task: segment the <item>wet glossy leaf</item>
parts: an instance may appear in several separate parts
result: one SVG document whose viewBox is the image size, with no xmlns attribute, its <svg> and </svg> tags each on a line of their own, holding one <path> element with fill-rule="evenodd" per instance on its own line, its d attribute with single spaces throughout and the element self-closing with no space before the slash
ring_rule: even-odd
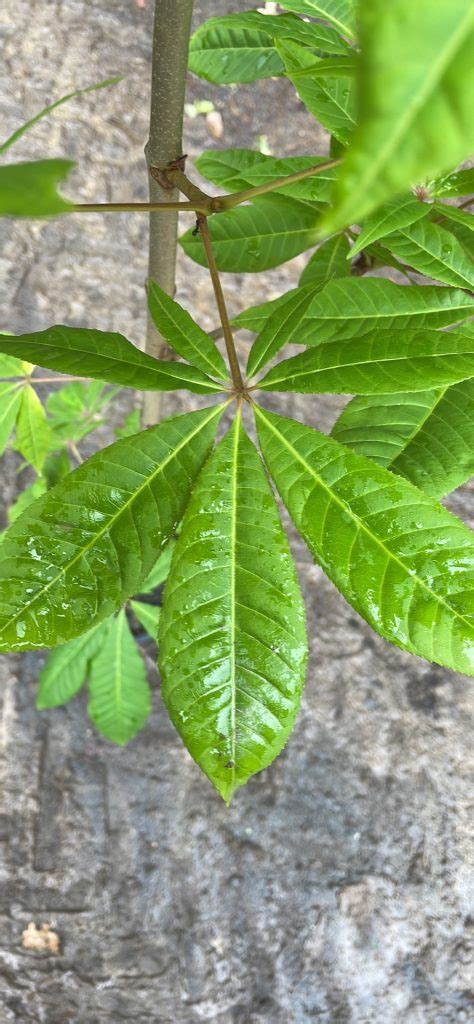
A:
<svg viewBox="0 0 474 1024">
<path fill-rule="evenodd" d="M 108 739 L 120 745 L 124 745 L 135 736 L 145 723 L 151 711 L 151 696 L 143 662 L 129 628 L 125 612 L 123 608 L 116 617 L 112 619 L 103 643 L 100 649 L 91 662 L 89 684 L 89 697 L 88 712 L 97 730 Z"/>
<path fill-rule="evenodd" d="M 365 221 L 362 229 L 350 251 L 350 259 L 358 253 L 372 243 L 397 230 L 410 225 L 429 214 L 432 208 L 429 204 L 423 203 L 416 199 L 412 195 L 390 200 L 369 217 Z"/>
<path fill-rule="evenodd" d="M 443 227 L 425 219 L 384 238 L 383 244 L 400 260 L 426 276 L 447 284 L 474 290 L 474 266 L 455 237 Z"/>
<path fill-rule="evenodd" d="M 96 91 L 114 84 L 122 80 L 120 75 L 99 82 L 87 87 L 72 92 L 57 100 L 44 108 L 28 121 L 20 126 L 4 143 L 0 144 L 0 155 L 1 155 L 39 121 L 48 115 L 58 107 L 66 103 L 70 100 L 90 92 Z"/>
<path fill-rule="evenodd" d="M 161 608 L 155 605 L 139 601 L 131 600 L 130 605 L 137 619 L 152 639 L 157 640 L 158 626 L 161 613 Z"/>
<path fill-rule="evenodd" d="M 22 395 L 20 408 L 16 424 L 15 447 L 20 453 L 35 469 L 40 474 L 50 445 L 50 429 L 42 403 L 30 384 L 22 387 Z"/>
<path fill-rule="evenodd" d="M 9 338 L 0 335 L 0 351 L 31 360 L 40 365 L 59 372 L 95 378 L 135 389 L 148 390 L 175 390 L 183 388 L 198 393 L 210 393 L 221 389 L 197 368 L 181 363 L 154 359 L 141 351 L 120 334 L 89 329 L 57 325 L 43 331 Z"/>
<path fill-rule="evenodd" d="M 330 340 L 282 362 L 273 368 L 259 384 L 259 389 L 271 391 L 294 391 L 303 393 L 376 394 L 393 393 L 403 390 L 416 392 L 431 387 L 456 383 L 474 375 L 474 331 L 467 325 L 461 330 L 448 332 L 429 330 L 379 331 L 373 334 L 345 340 Z"/>
<path fill-rule="evenodd" d="M 73 638 L 113 612 L 132 594 L 136 593 L 181 519 L 194 481 L 210 449 L 222 410 L 221 406 L 172 418 L 129 439 L 119 441 L 95 455 L 31 506 L 4 535 L 0 568 L 0 651 L 17 650 L 56 645 Z"/>
<path fill-rule="evenodd" d="M 58 159 L 11 164 L 0 167 L 0 216 L 41 218 L 71 211 L 74 206 L 58 194 L 57 187 L 67 176 L 74 166 L 73 161 Z"/>
<path fill-rule="evenodd" d="M 349 258 L 351 257 L 351 250 L 347 237 L 343 234 L 338 234 L 322 243 L 310 259 L 299 280 L 299 286 L 305 286 L 309 284 L 320 288 L 333 278 L 338 278 L 349 276 L 350 272 Z"/>
<path fill-rule="evenodd" d="M 330 231 L 358 222 L 386 200 L 426 177 L 450 168 L 469 156 L 474 140 L 472 111 L 474 100 L 474 9 L 471 0 L 438 0 L 435 6 L 431 0 L 390 0 L 374 0 L 359 5 L 361 56 L 358 84 L 359 102 L 359 122 L 334 192 L 334 210 L 325 217 L 323 228 Z"/>
<path fill-rule="evenodd" d="M 316 233 L 317 211 L 308 204 L 282 196 L 275 198 L 261 196 L 256 203 L 239 207 L 211 218 L 209 226 L 218 268 L 223 271 L 240 272 L 258 272 L 278 265 L 292 258 L 314 244 Z M 205 255 L 201 240 L 189 230 L 180 240 L 186 254 L 202 265 L 207 266 Z"/>
<path fill-rule="evenodd" d="M 141 593 L 144 594 L 153 591 L 165 581 L 169 572 L 175 541 L 171 540 L 162 552 L 148 575 L 141 585 Z"/>
<path fill-rule="evenodd" d="M 148 286 L 148 302 L 151 315 L 158 330 L 179 355 L 188 360 L 205 373 L 224 380 L 228 380 L 228 373 L 225 363 L 212 338 L 194 322 L 190 314 L 173 299 L 165 293 L 155 281 L 150 280 Z"/>
<path fill-rule="evenodd" d="M 450 668 L 474 675 L 474 536 L 468 528 L 432 499 L 406 481 L 310 427 L 257 409 L 259 435 L 267 464 L 295 524 L 316 559 L 346 598 L 380 635 L 402 648 Z"/>
<path fill-rule="evenodd" d="M 281 177 L 327 163 L 327 157 L 309 156 L 278 158 L 247 149 L 233 149 L 204 152 L 195 162 L 200 173 L 215 184 L 229 192 L 236 192 L 262 185 Z M 338 168 L 332 167 L 295 183 L 282 186 L 274 193 L 308 201 L 325 202 L 329 199 Z"/>
<path fill-rule="evenodd" d="M 275 501 L 259 456 L 237 419 L 226 437 L 215 450 L 200 477 L 184 519 L 165 592 L 159 635 L 163 696 L 172 720 L 192 755 L 226 801 L 255 773 L 268 765 L 281 750 L 293 726 L 303 684 L 306 656 L 304 610 L 288 545 L 280 523 Z"/>
<path fill-rule="evenodd" d="M 428 183 L 427 188 L 431 196 L 448 197 L 466 196 L 474 192 L 474 167 L 468 168 L 445 175 Z"/>
<path fill-rule="evenodd" d="M 474 380 L 470 379 L 450 387 L 422 392 L 357 397 L 350 401 L 334 426 L 332 434 L 337 440 L 391 470 L 405 477 L 432 497 L 441 498 L 469 479 L 474 472 Z"/>
<path fill-rule="evenodd" d="M 428 286 L 401 286 L 387 280 L 375 278 L 349 278 L 345 280 L 332 280 L 316 295 L 298 331 L 298 341 L 303 344 L 312 345 L 337 336 L 346 338 L 370 332 L 374 329 L 434 327 L 438 328 L 458 323 L 474 313 L 474 299 L 461 290 Z"/>
<path fill-rule="evenodd" d="M 39 676 L 39 688 L 36 703 L 36 707 L 40 710 L 59 706 L 64 704 L 77 694 L 86 681 L 91 661 L 104 642 L 110 627 L 110 620 L 95 625 L 90 631 L 49 653 L 47 661 Z"/>
<path fill-rule="evenodd" d="M 348 142 L 355 127 L 354 82 L 352 69 L 348 77 L 303 77 L 302 72 L 314 66 L 315 58 L 311 51 L 288 39 L 277 43 L 278 51 L 284 63 L 287 77 L 291 80 L 300 98 L 307 108 L 328 131 L 344 144 Z"/>
<path fill-rule="evenodd" d="M 5 450 L 16 422 L 21 405 L 22 399 L 22 387 L 16 384 L 7 382 L 0 382 L 0 456 Z"/>
<path fill-rule="evenodd" d="M 327 20 L 344 36 L 352 37 L 354 34 L 356 14 L 356 5 L 355 0 L 284 0 L 281 6 L 288 10 L 304 15 Z"/>
<path fill-rule="evenodd" d="M 250 351 L 247 368 L 248 377 L 253 376 L 279 351 L 289 338 L 293 337 L 314 295 L 314 287 L 310 285 L 305 288 L 297 288 L 296 293 L 289 293 L 288 300 L 277 308 L 266 322 L 262 330 L 257 336 Z"/>
</svg>

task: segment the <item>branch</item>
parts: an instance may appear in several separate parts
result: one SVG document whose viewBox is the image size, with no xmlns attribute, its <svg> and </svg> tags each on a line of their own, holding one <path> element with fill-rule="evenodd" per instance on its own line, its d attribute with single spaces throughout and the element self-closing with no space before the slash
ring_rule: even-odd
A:
<svg viewBox="0 0 474 1024">
<path fill-rule="evenodd" d="M 228 315 L 219 275 L 214 255 L 207 219 L 204 215 L 199 215 L 197 222 L 205 251 L 209 268 L 222 327 L 233 383 L 237 393 L 243 394 L 245 390 Z"/>
</svg>

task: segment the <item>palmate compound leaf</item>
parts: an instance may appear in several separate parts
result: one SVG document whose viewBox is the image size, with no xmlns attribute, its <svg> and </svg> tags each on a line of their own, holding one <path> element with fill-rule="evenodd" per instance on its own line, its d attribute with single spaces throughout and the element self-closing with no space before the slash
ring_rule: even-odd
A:
<svg viewBox="0 0 474 1024">
<path fill-rule="evenodd" d="M 10 164 L 0 167 L 0 216 L 40 218 L 68 212 L 73 209 L 73 205 L 58 194 L 57 185 L 64 180 L 75 165 L 72 161 L 60 159 L 51 159 L 38 161 Z"/>
<path fill-rule="evenodd" d="M 222 213 L 210 219 L 209 228 L 218 270 L 233 272 L 259 272 L 276 266 L 291 259 L 314 244 L 317 236 L 318 206 L 281 196 L 270 198 L 265 195 L 258 197 L 258 201 Z M 190 230 L 179 240 L 187 255 L 203 266 L 208 266 L 201 239 Z"/>
<path fill-rule="evenodd" d="M 256 772 L 267 766 L 281 750 L 294 724 L 304 680 L 306 653 L 304 609 L 289 548 L 281 526 L 275 502 L 261 459 L 242 427 L 239 415 L 228 433 L 215 450 L 201 474 L 187 510 L 166 585 L 159 633 L 160 667 L 163 681 L 162 692 L 169 714 L 193 757 L 226 801 Z"/>
<path fill-rule="evenodd" d="M 382 203 L 425 178 L 451 168 L 469 156 L 474 138 L 472 111 L 474 99 L 474 7 L 471 0 L 421 0 L 373 0 L 359 3 L 358 12 L 361 48 L 358 82 L 358 124 L 334 191 L 334 206 L 324 219 L 321 230 L 331 232 L 352 223 L 358 223 Z"/>
<path fill-rule="evenodd" d="M 108 739 L 120 745 L 125 745 L 143 726 L 151 711 L 151 697 L 143 660 L 139 653 L 136 643 L 129 629 L 125 610 L 121 609 L 117 616 L 110 621 L 103 643 L 90 664 L 88 712 L 97 730 Z"/>
<path fill-rule="evenodd" d="M 155 359 L 140 350 L 120 334 L 90 329 L 57 325 L 40 332 L 11 337 L 0 335 L 0 352 L 30 360 L 40 365 L 59 372 L 90 377 L 127 387 L 144 390 L 175 390 L 184 388 L 197 393 L 210 393 L 222 390 L 220 386 L 204 374 L 200 369 L 186 364 Z"/>
<path fill-rule="evenodd" d="M 374 394 L 421 390 L 456 383 L 474 376 L 474 325 L 468 324 L 456 330 L 446 332 L 427 329 L 413 330 L 381 330 L 364 336 L 340 340 L 332 339 L 279 363 L 259 382 L 258 387 L 266 391 L 287 391 L 305 393 Z"/>
<path fill-rule="evenodd" d="M 474 475 L 474 378 L 439 389 L 412 393 L 387 394 L 376 396 L 358 396 L 348 403 L 332 430 L 332 436 L 358 453 L 367 456 L 386 468 L 406 478 L 430 496 L 440 499 Z"/>
<path fill-rule="evenodd" d="M 192 363 L 206 374 L 210 374 L 224 380 L 228 380 L 228 371 L 224 361 L 212 338 L 194 322 L 190 314 L 173 299 L 155 282 L 150 280 L 148 284 L 148 302 L 151 315 L 157 329 L 179 355 Z"/>
<path fill-rule="evenodd" d="M 50 652 L 46 663 L 39 676 L 39 687 L 35 706 L 40 710 L 59 706 L 64 704 L 77 694 L 86 681 L 91 660 L 96 654 L 104 642 L 110 627 L 110 619 L 95 625 L 91 630 Z"/>
<path fill-rule="evenodd" d="M 0 651 L 30 649 L 61 644 L 79 635 L 118 609 L 125 599 L 136 593 L 181 519 L 192 487 L 212 445 L 223 406 L 217 406 L 169 419 L 131 438 L 121 440 L 99 452 L 30 506 L 3 536 L 0 569 Z"/>
<path fill-rule="evenodd" d="M 348 601 L 379 634 L 401 648 L 452 669 L 474 675 L 474 535 L 463 523 L 410 483 L 311 428 L 256 408 L 256 416 L 261 445 L 267 465 L 295 524 L 316 559 Z"/>
</svg>

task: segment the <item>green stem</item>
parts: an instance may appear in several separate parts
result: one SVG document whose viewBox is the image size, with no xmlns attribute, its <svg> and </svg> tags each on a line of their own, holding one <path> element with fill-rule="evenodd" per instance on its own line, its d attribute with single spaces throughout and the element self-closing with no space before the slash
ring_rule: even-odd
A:
<svg viewBox="0 0 474 1024">
<path fill-rule="evenodd" d="M 163 169 L 181 156 L 184 100 L 193 0 L 156 0 L 153 33 L 152 73 L 149 139 L 145 150 L 148 166 Z M 148 276 L 154 280 L 170 295 L 174 295 L 177 245 L 178 210 L 192 208 L 191 204 L 179 205 L 177 190 L 164 188 L 149 174 L 150 203 L 154 205 L 150 215 Z M 169 358 L 171 354 L 169 347 L 148 315 L 146 353 L 158 358 Z M 157 422 L 161 416 L 161 397 L 159 392 L 147 392 L 144 401 L 143 419 L 146 426 Z M 158 203 L 162 207 L 157 213 Z"/>
<path fill-rule="evenodd" d="M 204 215 L 200 215 L 198 219 L 199 229 L 207 259 L 208 267 L 212 282 L 227 352 L 233 382 L 236 392 L 243 393 L 245 389 L 233 337 L 223 292 L 215 259 L 207 219 Z"/>
</svg>

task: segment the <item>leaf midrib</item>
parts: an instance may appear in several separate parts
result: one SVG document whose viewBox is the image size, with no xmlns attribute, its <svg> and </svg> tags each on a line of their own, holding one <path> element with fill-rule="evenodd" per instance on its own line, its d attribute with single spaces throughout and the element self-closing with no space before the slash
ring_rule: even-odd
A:
<svg viewBox="0 0 474 1024">
<path fill-rule="evenodd" d="M 17 613 L 4 623 L 0 633 L 6 630 L 17 620 L 19 616 L 26 613 L 40 598 L 46 594 L 71 567 L 102 539 L 105 534 L 109 532 L 112 526 L 139 496 L 143 491 L 147 489 L 155 478 L 162 473 L 167 464 L 198 434 L 203 430 L 212 419 L 225 408 L 225 403 L 216 407 L 210 416 L 197 427 L 192 433 L 187 435 L 180 443 L 153 472 L 137 490 L 133 492 L 132 497 L 109 519 L 107 523 L 93 538 L 89 543 L 82 548 L 66 565 L 62 567 L 55 577 L 39 590 L 29 602 L 21 607 Z"/>
<path fill-rule="evenodd" d="M 474 625 L 464 615 L 460 614 L 442 597 L 434 592 L 416 572 L 410 573 L 404 562 L 385 545 L 383 541 L 371 532 L 362 520 L 343 499 L 339 498 L 316 471 L 305 460 L 283 434 L 279 432 L 265 416 L 261 407 L 255 406 L 255 415 L 260 415 L 270 429 L 280 441 L 284 444 L 294 457 L 316 481 L 328 495 L 331 501 L 335 502 L 353 521 L 357 527 L 369 537 L 371 541 L 381 548 L 388 558 L 396 562 L 407 576 L 418 584 L 433 599 L 447 610 L 449 614 L 465 624 L 471 632 L 474 632 Z M 418 488 L 406 481 L 407 485 L 417 492 Z"/>
<path fill-rule="evenodd" d="M 378 177 L 381 169 L 397 149 L 401 139 L 432 91 L 432 87 L 440 80 L 451 58 L 464 40 L 464 34 L 473 19 L 473 13 L 470 9 L 453 34 L 450 44 L 431 65 L 431 70 L 424 78 L 420 90 L 407 105 L 397 127 L 392 130 L 388 137 L 385 145 L 378 151 L 378 155 L 369 163 L 368 171 L 357 187 L 360 192 L 369 188 Z"/>
</svg>

